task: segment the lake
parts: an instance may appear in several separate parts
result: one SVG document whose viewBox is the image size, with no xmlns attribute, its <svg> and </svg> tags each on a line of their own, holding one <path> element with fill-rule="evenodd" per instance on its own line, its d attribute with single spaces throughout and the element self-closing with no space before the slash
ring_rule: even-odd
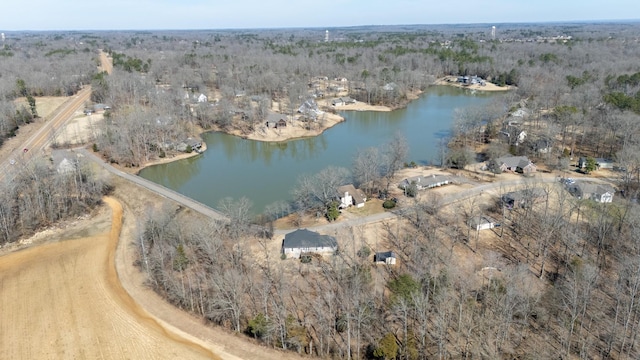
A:
<svg viewBox="0 0 640 360">
<path fill-rule="evenodd" d="M 440 144 L 449 136 L 455 108 L 484 105 L 497 95 L 477 92 L 473 94 L 468 90 L 445 86 L 431 87 L 418 99 L 410 103 L 406 108 L 388 112 L 352 111 L 340 113 L 346 120 L 316 137 L 271 143 L 249 140 L 217 132 L 204 133 L 202 137 L 207 146 L 207 151 L 195 157 L 143 169 L 139 175 L 215 208 L 220 200 L 226 197 L 237 199 L 244 196 L 253 201 L 255 214 L 262 212 L 266 205 L 281 200 L 291 200 L 290 190 L 295 186 L 297 177 L 304 173 L 313 174 L 330 165 L 349 167 L 358 149 L 379 146 L 388 142 L 397 131 L 407 138 L 410 150 L 409 162 L 414 161 L 419 164 L 440 164 Z"/>
</svg>

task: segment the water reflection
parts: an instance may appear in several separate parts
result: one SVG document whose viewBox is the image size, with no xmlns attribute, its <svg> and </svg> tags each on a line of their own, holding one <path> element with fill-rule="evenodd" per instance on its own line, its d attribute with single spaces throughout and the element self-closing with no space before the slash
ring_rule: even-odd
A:
<svg viewBox="0 0 640 360">
<path fill-rule="evenodd" d="M 398 131 L 407 138 L 410 149 L 410 160 L 423 165 L 440 163 L 442 143 L 449 137 L 455 108 L 486 104 L 495 94 L 470 95 L 469 91 L 448 87 L 433 87 L 406 108 L 391 112 L 377 112 L 355 111 L 341 113 L 346 121 L 335 126 L 317 137 L 298 139 L 276 143 L 270 143 L 248 140 L 221 133 L 203 133 L 203 140 L 207 143 L 208 151 L 197 157 L 143 169 L 140 176 L 164 185 L 206 204 L 215 207 L 220 199 L 229 196 L 235 198 L 245 196 L 253 201 L 255 213 L 262 212 L 267 204 L 289 199 L 297 178 L 302 173 L 315 173 L 330 165 L 349 168 L 353 157 L 358 149 L 382 146 Z"/>
<path fill-rule="evenodd" d="M 271 165 L 273 161 L 281 161 L 285 159 L 289 159 L 297 161 L 304 161 L 313 159 L 328 148 L 328 142 L 326 137 L 321 135 L 316 137 L 299 139 L 276 143 L 256 141 L 244 139 L 222 133 L 213 133 L 203 134 L 203 139 L 207 143 L 208 149 L 204 156 L 214 153 L 217 156 L 223 155 L 229 160 L 249 162 L 263 162 L 267 165 Z"/>
</svg>

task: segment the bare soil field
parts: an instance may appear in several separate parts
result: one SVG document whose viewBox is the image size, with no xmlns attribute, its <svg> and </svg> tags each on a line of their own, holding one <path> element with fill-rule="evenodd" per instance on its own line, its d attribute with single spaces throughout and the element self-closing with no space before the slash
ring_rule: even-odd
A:
<svg viewBox="0 0 640 360">
<path fill-rule="evenodd" d="M 103 113 L 94 113 L 90 115 L 86 115 L 79 113 L 72 119 L 66 122 L 65 126 L 62 128 L 57 130 L 54 139 L 51 141 L 60 146 L 75 146 L 87 143 L 93 141 L 99 130 L 98 124 L 104 119 Z"/>
<path fill-rule="evenodd" d="M 143 309 L 132 299 L 119 282 L 114 263 L 114 257 L 122 222 L 122 207 L 115 199 L 105 199 L 110 208 L 105 208 L 88 224 L 75 228 L 62 239 L 55 235 L 48 239 L 59 240 L 8 254 L 0 258 L 0 308 L 2 312 L 0 319 L 0 359 L 171 359 L 181 358 L 188 359 L 217 358 L 210 350 L 170 330 Z"/>
</svg>

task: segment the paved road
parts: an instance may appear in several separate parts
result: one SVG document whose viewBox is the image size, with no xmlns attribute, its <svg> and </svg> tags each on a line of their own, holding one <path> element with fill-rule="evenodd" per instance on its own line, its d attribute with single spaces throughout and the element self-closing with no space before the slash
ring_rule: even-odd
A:
<svg viewBox="0 0 640 360">
<path fill-rule="evenodd" d="M 109 172 L 124 179 L 143 187 L 164 197 L 213 219 L 218 220 L 225 220 L 226 218 L 223 214 L 208 206 L 179 193 L 160 185 L 135 175 L 126 173 L 115 168 L 91 152 L 84 148 L 78 148 L 74 150 L 81 154 L 87 159 L 99 165 Z"/>
<path fill-rule="evenodd" d="M 18 164 L 11 164 L 10 161 L 13 160 L 17 163 L 26 163 L 36 156 L 42 153 L 42 152 L 51 139 L 52 134 L 64 124 L 68 119 L 72 118 L 76 111 L 84 107 L 85 102 L 90 99 L 91 91 L 91 86 L 86 86 L 75 95 L 71 97 L 57 109 L 53 115 L 45 119 L 45 124 L 38 129 L 21 147 L 15 150 L 7 157 L 0 160 L 0 180 L 4 179 L 5 175 L 9 172 L 11 167 Z"/>
</svg>

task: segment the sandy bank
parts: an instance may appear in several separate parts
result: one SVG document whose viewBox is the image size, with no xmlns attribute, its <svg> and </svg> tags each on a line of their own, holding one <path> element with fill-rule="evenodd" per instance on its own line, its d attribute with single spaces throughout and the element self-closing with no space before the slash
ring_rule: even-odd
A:
<svg viewBox="0 0 640 360">
<path fill-rule="evenodd" d="M 453 76 L 447 76 L 440 79 L 436 80 L 435 85 L 444 85 L 451 86 L 473 90 L 482 91 L 492 92 L 499 91 L 509 91 L 515 88 L 511 86 L 499 86 L 493 83 L 487 81 L 484 86 L 477 84 L 467 85 L 463 85 L 457 81 L 457 77 Z"/>
</svg>

